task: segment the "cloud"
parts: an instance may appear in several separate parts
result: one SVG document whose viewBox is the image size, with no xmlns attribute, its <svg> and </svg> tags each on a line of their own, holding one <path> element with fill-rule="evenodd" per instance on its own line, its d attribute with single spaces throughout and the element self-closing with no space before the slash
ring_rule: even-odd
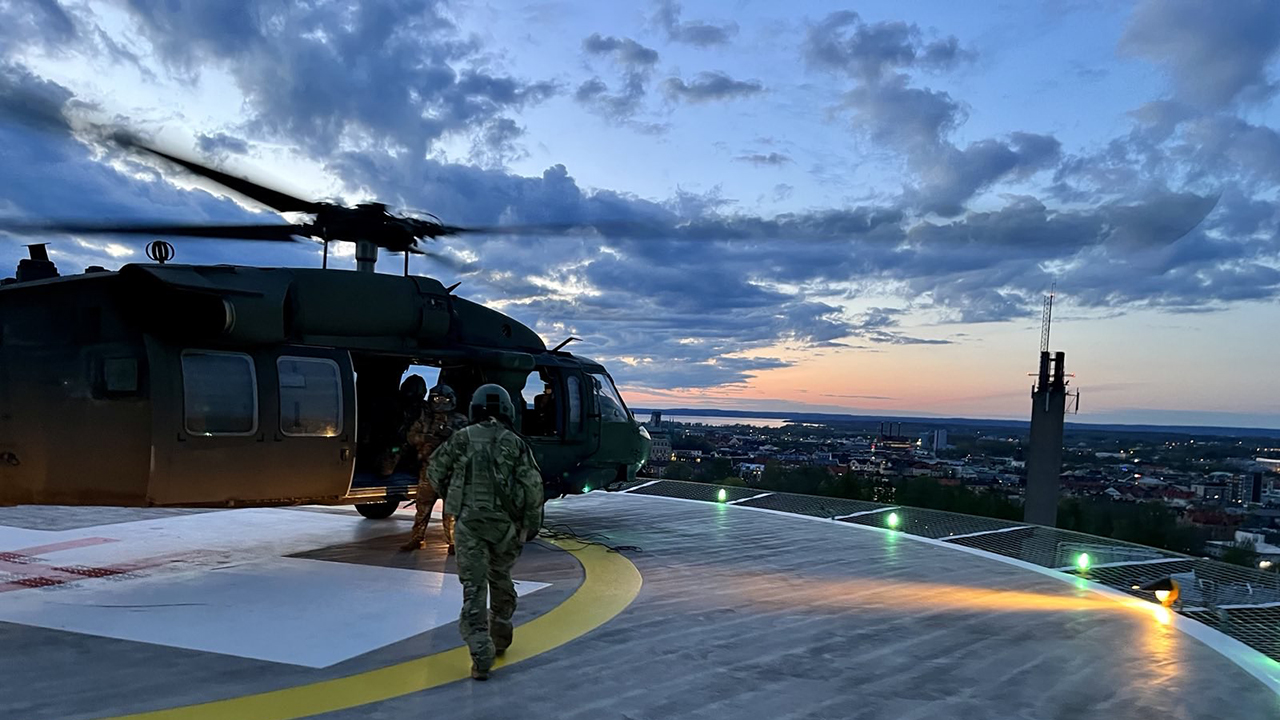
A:
<svg viewBox="0 0 1280 720">
<path fill-rule="evenodd" d="M 597 56 L 610 56 L 619 69 L 621 86 L 619 90 L 611 93 L 608 85 L 598 76 L 585 81 L 579 85 L 574 95 L 577 101 L 610 121 L 643 129 L 656 129 L 651 125 L 646 126 L 634 124 L 633 117 L 641 111 L 648 92 L 652 72 L 659 59 L 657 51 L 644 46 L 629 38 L 618 38 L 595 33 L 583 40 L 583 48 L 586 53 Z"/>
<path fill-rule="evenodd" d="M 583 49 L 590 54 L 601 55 L 612 55 L 619 64 L 628 67 L 653 67 L 659 61 L 659 55 L 657 51 L 644 46 L 629 38 L 606 37 L 598 33 L 594 33 L 583 41 Z"/>
<path fill-rule="evenodd" d="M 764 87 L 759 81 L 751 80 L 746 81 L 733 79 L 723 72 L 701 72 L 693 80 L 686 82 L 679 78 L 669 78 L 664 84 L 664 89 L 669 98 L 687 102 L 698 103 L 739 99 L 759 94 L 764 91 Z"/>
<path fill-rule="evenodd" d="M 152 167 L 110 146 L 100 146 L 73 134 L 69 115 L 75 116 L 84 105 L 69 89 L 38 76 L 24 66 L 0 60 L 0 111 L 0 141 L 5 150 L 6 162 L 0 164 L 0 215 L 8 219 L 105 221 L 110 220 L 141 220 L 222 223 L 238 222 L 255 223 L 271 222 L 279 216 L 250 212 L 231 200 L 199 189 L 181 189 L 164 180 Z M 72 238 L 52 236 L 40 240 L 50 242 L 50 254 L 64 274 L 78 271 L 93 263 L 115 269 L 122 259 L 137 259 L 144 244 L 153 238 Z M 254 243 L 201 240 L 175 240 L 179 262 L 226 262 L 231 252 L 247 264 L 309 264 L 317 252 L 305 245 L 275 245 L 260 254 Z M 10 271 L 25 253 L 19 244 L 27 238 L 9 238 L 0 233 L 0 266 Z"/>
<path fill-rule="evenodd" d="M 680 4 L 670 0 L 659 0 L 655 18 L 657 24 L 665 30 L 669 41 L 704 47 L 727 44 L 738 32 L 737 23 L 729 22 L 719 26 L 700 22 L 681 22 L 680 17 L 682 10 Z"/>
<path fill-rule="evenodd" d="M 1142 0 L 1135 9 L 1119 45 L 1121 52 L 1145 58 L 1166 66 L 1181 99 L 1208 108 L 1222 107 L 1237 100 L 1262 100 L 1275 95 L 1276 83 L 1269 79 L 1267 70 L 1280 48 L 1280 5 L 1270 0 L 1240 0 L 1228 3 L 1206 3 L 1195 0 Z"/>
<path fill-rule="evenodd" d="M 80 33 L 76 19 L 55 0 L 5 0 L 0 6 L 5 22 L 0 25 L 0 41 L 11 47 L 34 45 L 53 49 L 76 40 Z"/>
<path fill-rule="evenodd" d="M 196 138 L 198 150 L 203 154 L 215 156 L 236 155 L 245 155 L 250 151 L 249 143 L 243 139 L 232 136 L 221 132 L 212 134 L 198 133 Z"/>
<path fill-rule="evenodd" d="M 808 29 L 804 48 L 806 60 L 813 66 L 843 73 L 863 82 L 874 83 L 897 71 L 908 69 L 935 70 L 949 70 L 976 57 L 973 52 L 961 48 L 957 38 L 950 36 L 926 43 L 918 26 L 900 21 L 867 24 L 853 11 L 834 12 Z"/>
<path fill-rule="evenodd" d="M 771 152 L 766 154 L 758 153 L 739 156 L 734 160 L 750 163 L 759 166 L 781 166 L 792 162 L 792 159 L 787 155 L 776 152 Z"/>
<path fill-rule="evenodd" d="M 917 211 L 951 217 L 961 214 L 970 198 L 1002 181 L 1026 179 L 1037 171 L 1051 169 L 1061 160 L 1061 145 L 1055 137 L 1027 132 L 1013 132 L 1006 139 L 988 138 L 959 148 L 948 138 L 967 121 L 967 109 L 946 91 L 913 86 L 910 71 L 947 71 L 975 58 L 974 52 L 962 48 L 954 35 L 927 42 L 917 25 L 901 22 L 865 23 L 856 12 L 834 12 L 809 29 L 804 46 L 805 58 L 810 65 L 850 78 L 856 84 L 842 96 L 842 107 L 852 112 L 854 129 L 878 144 L 900 152 L 919 184 L 905 188 L 904 199 Z"/>
<path fill-rule="evenodd" d="M 489 71 L 475 41 L 464 39 L 434 1 L 406 0 L 366 3 L 349 0 L 310 4 L 255 1 L 214 5 L 199 0 L 127 0 L 127 6 L 156 55 L 175 73 L 197 78 L 206 66 L 228 70 L 242 92 L 251 115 L 250 128 L 256 132 L 302 144 L 313 153 L 321 156 L 346 143 L 380 142 L 423 152 L 446 136 L 469 133 L 513 111 L 542 101 L 559 91 L 555 83 L 527 81 Z"/>
<path fill-rule="evenodd" d="M 1067 155 L 1053 136 L 1024 130 L 957 143 L 952 136 L 966 119 L 964 103 L 946 92 L 917 85 L 912 74 L 956 67 L 970 57 L 954 39 L 926 40 L 911 26 L 837 19 L 817 60 L 849 84 L 842 99 L 856 129 L 901 154 L 912 178 L 900 197 L 848 207 L 759 217 L 716 189 L 655 198 L 579 185 L 567 167 L 555 163 L 531 177 L 508 172 L 501 164 L 518 153 L 522 129 L 513 115 L 548 87 L 493 71 L 477 41 L 463 37 L 426 1 L 385 6 L 261 4 L 190 19 L 157 2 L 136 0 L 146 37 L 176 75 L 225 68 L 243 89 L 249 114 L 245 144 L 267 134 L 300 146 L 350 188 L 366 189 L 386 202 L 429 209 L 453 225 L 579 222 L 595 226 L 560 237 L 494 235 L 451 239 L 436 246 L 448 264 L 414 258 L 415 269 L 464 283 L 460 293 L 506 311 L 555 341 L 570 333 L 585 339 L 580 351 L 608 362 L 621 382 L 647 388 L 732 386 L 790 362 L 769 357 L 780 345 L 800 354 L 835 347 L 879 348 L 958 342 L 959 336 L 923 337 L 909 325 L 923 313 L 945 322 L 992 322 L 1036 316 L 1042 292 L 1056 279 L 1075 308 L 1116 314 L 1139 306 L 1186 312 L 1280 297 L 1280 206 L 1275 197 L 1280 140 L 1274 129 L 1176 100 L 1148 104 L 1135 111 L 1132 131 L 1094 152 Z M 82 217 L 266 221 L 221 197 L 171 186 L 150 166 L 71 136 L 65 117 L 78 103 L 67 89 L 8 65 L 4 76 L 42 100 L 53 134 L 0 126 L 0 143 L 13 159 L 0 168 L 0 214 L 33 218 L 83 213 Z M 593 35 L 583 44 L 586 57 L 618 70 L 620 81 L 592 77 L 572 89 L 578 102 L 635 123 L 658 62 L 657 52 L 628 39 Z M 312 248 L 193 242 L 179 245 L 179 261 L 317 266 Z M 59 241 L 60 263 L 117 265 L 137 255 L 139 243 Z M 467 165 L 400 148 L 414 142 L 425 148 L 446 135 L 474 143 Z M 907 298 L 910 306 L 846 310 L 848 299 L 871 295 Z M 358 98 L 328 106 L 326 94 L 293 102 L 332 75 L 335 93 L 350 89 Z M 1052 168 L 1057 196 L 1035 197 L 1029 183 Z M 213 132 L 197 140 L 237 151 L 236 138 Z M 740 162 L 786 162 L 780 146 L 777 153 L 743 154 Z M 988 192 L 982 213 L 968 209 L 970 198 Z M 12 261 L 19 251 L 10 242 L 2 259 Z M 392 23 L 388 9 L 407 13 Z M 779 184 L 779 198 L 795 190 Z"/>
</svg>

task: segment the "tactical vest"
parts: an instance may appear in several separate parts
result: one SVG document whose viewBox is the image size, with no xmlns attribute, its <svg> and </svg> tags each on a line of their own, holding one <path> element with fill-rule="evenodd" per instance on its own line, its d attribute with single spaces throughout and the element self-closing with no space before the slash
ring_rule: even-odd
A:
<svg viewBox="0 0 1280 720">
<path fill-rule="evenodd" d="M 482 516 L 507 519 L 517 524 L 522 521 L 520 510 L 524 505 L 523 492 L 513 476 L 516 463 L 526 448 L 518 436 L 494 419 L 466 427 L 459 432 L 467 434 L 466 456 L 455 469 L 445 501 L 444 512 L 458 516 Z"/>
</svg>

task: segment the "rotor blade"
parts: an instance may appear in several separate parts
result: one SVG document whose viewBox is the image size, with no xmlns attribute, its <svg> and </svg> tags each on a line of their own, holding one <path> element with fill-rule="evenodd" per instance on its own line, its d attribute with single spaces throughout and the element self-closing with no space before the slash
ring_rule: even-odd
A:
<svg viewBox="0 0 1280 720">
<path fill-rule="evenodd" d="M 202 176 L 280 212 L 301 212 L 314 213 L 324 206 L 320 203 L 304 200 L 250 181 L 159 150 L 141 143 L 128 136 L 117 136 L 117 141 L 126 146 L 147 152 L 177 164 L 196 174 Z"/>
<path fill-rule="evenodd" d="M 292 242 L 297 237 L 309 237 L 312 233 L 311 226 L 286 224 L 256 225 L 194 225 L 102 223 L 44 223 L 40 224 L 8 223 L 0 222 L 0 232 L 22 235 L 57 234 L 94 235 L 153 235 Z"/>
<path fill-rule="evenodd" d="M 561 235 L 571 234 L 575 231 L 594 231 L 609 235 L 627 235 L 635 237 L 662 236 L 675 236 L 679 234 L 672 226 L 631 221 L 552 223 L 518 225 L 465 227 L 461 226 L 441 225 L 437 228 L 438 235 L 486 234 L 493 235 Z"/>
</svg>

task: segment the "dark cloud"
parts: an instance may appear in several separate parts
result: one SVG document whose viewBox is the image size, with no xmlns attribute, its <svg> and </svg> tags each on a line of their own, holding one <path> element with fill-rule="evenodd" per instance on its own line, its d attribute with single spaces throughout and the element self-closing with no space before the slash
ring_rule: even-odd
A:
<svg viewBox="0 0 1280 720">
<path fill-rule="evenodd" d="M 1280 4 L 1270 0 L 1241 0 L 1225 3 L 1208 3 L 1197 0 L 1142 0 L 1135 9 L 1120 43 L 1121 51 L 1146 58 L 1166 66 L 1182 99 L 1202 106 L 1219 107 L 1240 99 L 1258 100 L 1270 97 L 1275 93 L 1276 83 L 1268 77 L 1267 70 L 1280 48 Z"/>
<path fill-rule="evenodd" d="M 947 92 L 908 87 L 909 76 L 896 74 L 882 82 L 859 86 L 850 91 L 845 98 L 847 106 L 854 111 L 857 125 L 868 133 L 874 140 L 892 145 L 909 153 L 933 152 L 943 141 L 944 137 L 957 128 L 966 118 L 964 111 Z"/>
<path fill-rule="evenodd" d="M 923 182 L 921 206 L 923 210 L 949 217 L 960 214 L 966 201 L 977 193 L 1004 179 L 1025 177 L 1037 171 L 1053 168 L 1061 158 L 1061 144 L 1053 137 L 1028 133 L 1013 133 L 1008 142 L 992 139 L 983 140 L 972 144 L 962 150 L 949 144 L 940 144 L 932 154 L 913 158 L 913 164 L 919 169 Z"/>
<path fill-rule="evenodd" d="M 898 308 L 872 307 L 855 317 L 849 325 L 850 334 L 877 344 L 898 345 L 940 345 L 951 344 L 951 340 L 921 338 L 909 336 L 894 329 L 900 325 L 900 317 L 905 314 L 905 310 Z"/>
<path fill-rule="evenodd" d="M 806 59 L 814 66 L 844 73 L 863 82 L 875 82 L 889 74 L 906 69 L 947 70 L 972 59 L 975 54 L 961 48 L 958 39 L 952 36 L 926 43 L 918 26 L 900 21 L 867 24 L 854 11 L 840 11 L 829 15 L 819 23 L 809 28 L 804 47 Z"/>
<path fill-rule="evenodd" d="M 633 119 L 643 108 L 644 101 L 647 96 L 652 72 L 659 59 L 657 51 L 642 45 L 629 38 L 617 38 L 596 33 L 583 40 L 583 50 L 591 55 L 608 56 L 612 58 L 620 73 L 620 86 L 616 92 L 610 92 L 609 86 L 597 76 L 581 83 L 574 94 L 576 100 L 610 121 L 643 129 L 653 129 L 652 125 L 636 124 Z"/>
<path fill-rule="evenodd" d="M 922 211 L 951 216 L 959 214 L 968 200 L 999 181 L 1025 178 L 1034 172 L 1054 168 L 1061 158 L 1061 143 L 1051 136 L 1022 132 L 1012 133 L 1007 140 L 985 139 L 960 149 L 946 138 L 967 119 L 964 110 L 948 93 L 908 86 L 908 77 L 897 73 L 878 82 L 857 87 L 846 95 L 847 106 L 855 112 L 855 125 L 876 141 L 902 151 L 909 166 L 921 180 L 921 186 L 908 195 Z"/>
<path fill-rule="evenodd" d="M 651 67 L 657 64 L 659 56 L 657 51 L 644 46 L 629 38 L 620 38 L 594 33 L 583 41 L 583 49 L 590 54 L 601 55 L 612 55 L 619 64 L 629 67 Z"/>
<path fill-rule="evenodd" d="M 765 153 L 758 153 L 739 156 L 735 159 L 741 162 L 747 162 L 759 166 L 781 166 L 792 162 L 791 158 L 784 154 L 776 152 Z"/>
<path fill-rule="evenodd" d="M 76 41 L 80 33 L 76 19 L 56 0 L 0 0 L 0 16 L 5 19 L 0 25 L 0 44 L 13 48 L 24 46 L 39 46 L 54 50 Z"/>
<path fill-rule="evenodd" d="M 753 80 L 737 80 L 721 72 L 701 72 L 692 80 L 687 82 L 679 78 L 669 78 L 664 84 L 664 89 L 668 97 L 675 99 L 693 103 L 733 100 L 756 95 L 764 91 L 764 87 L 760 82 Z"/>
<path fill-rule="evenodd" d="M 681 22 L 680 17 L 682 10 L 680 5 L 672 0 L 659 0 L 655 18 L 657 24 L 665 30 L 669 41 L 704 47 L 726 44 L 738 33 L 737 23 L 730 22 L 720 25 L 714 25 L 702 22 Z"/>
<path fill-rule="evenodd" d="M 244 155 L 248 153 L 250 148 L 249 144 L 246 140 L 219 132 L 213 134 L 199 133 L 196 138 L 198 150 L 204 154 L 213 156 Z"/>
<path fill-rule="evenodd" d="M 425 0 L 390 0 L 373 4 L 346 0 L 311 4 L 258 1 L 212 4 L 198 0 L 128 0 L 127 5 L 158 56 L 176 72 L 196 77 L 205 66 L 223 67 L 232 74 L 244 95 L 255 131 L 305 145 L 313 153 L 322 156 L 345 141 L 358 143 L 371 139 L 420 152 L 447 135 L 468 133 L 525 106 L 543 101 L 558 89 L 550 82 L 530 82 L 487 70 L 477 44 L 461 36 L 436 3 Z"/>
</svg>

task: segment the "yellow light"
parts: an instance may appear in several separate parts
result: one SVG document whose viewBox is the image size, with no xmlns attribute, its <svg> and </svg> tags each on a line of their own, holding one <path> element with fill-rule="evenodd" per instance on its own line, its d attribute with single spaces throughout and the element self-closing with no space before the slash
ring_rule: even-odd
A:
<svg viewBox="0 0 1280 720">
<path fill-rule="evenodd" d="M 1155 590 L 1155 596 L 1160 603 L 1164 604 L 1170 595 L 1172 593 L 1168 590 Z"/>
</svg>

